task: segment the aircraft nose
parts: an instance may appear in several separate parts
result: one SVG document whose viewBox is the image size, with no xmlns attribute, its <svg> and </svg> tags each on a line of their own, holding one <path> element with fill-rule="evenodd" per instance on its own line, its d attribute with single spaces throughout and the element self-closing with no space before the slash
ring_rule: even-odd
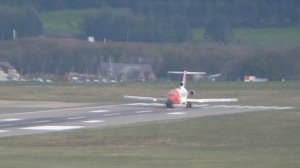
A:
<svg viewBox="0 0 300 168">
<path fill-rule="evenodd" d="M 175 92 L 170 92 L 168 95 L 167 99 L 169 103 L 174 104 L 178 103 L 179 101 L 179 95 L 174 93 Z"/>
</svg>

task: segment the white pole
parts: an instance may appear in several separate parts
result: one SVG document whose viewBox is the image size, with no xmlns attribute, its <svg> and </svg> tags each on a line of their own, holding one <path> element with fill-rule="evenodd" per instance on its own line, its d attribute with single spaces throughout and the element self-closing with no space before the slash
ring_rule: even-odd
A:
<svg viewBox="0 0 300 168">
<path fill-rule="evenodd" d="M 17 34 L 15 29 L 13 29 L 13 40 L 17 40 L 16 39 Z"/>
</svg>

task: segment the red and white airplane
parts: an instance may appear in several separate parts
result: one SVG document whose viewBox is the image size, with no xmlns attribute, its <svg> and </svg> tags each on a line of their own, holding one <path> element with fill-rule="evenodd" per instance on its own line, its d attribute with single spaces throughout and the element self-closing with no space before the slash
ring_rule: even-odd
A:
<svg viewBox="0 0 300 168">
<path fill-rule="evenodd" d="M 214 99 L 195 99 L 189 98 L 189 96 L 193 96 L 196 92 L 193 90 L 188 91 L 185 86 L 186 86 L 186 79 L 187 75 L 191 74 L 192 75 L 204 75 L 207 73 L 203 72 L 194 72 L 182 71 L 184 72 L 178 71 L 168 71 L 168 73 L 173 74 L 183 74 L 183 78 L 181 82 L 180 83 L 180 87 L 169 91 L 166 98 L 143 97 L 139 96 L 132 96 L 124 95 L 125 100 L 126 99 L 144 101 L 158 102 L 165 103 L 166 108 L 173 108 L 175 104 L 176 105 L 180 104 L 186 106 L 186 108 L 190 108 L 192 107 L 192 103 L 203 103 L 222 102 L 235 102 L 239 100 L 235 98 Z"/>
</svg>

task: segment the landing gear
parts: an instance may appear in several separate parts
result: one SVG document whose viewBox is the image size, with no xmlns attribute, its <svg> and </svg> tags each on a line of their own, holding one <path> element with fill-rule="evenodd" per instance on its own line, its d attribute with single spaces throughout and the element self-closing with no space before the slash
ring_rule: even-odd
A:
<svg viewBox="0 0 300 168">
<path fill-rule="evenodd" d="M 167 102 L 166 102 L 165 106 L 166 104 L 166 108 L 173 108 L 173 105 L 171 103 Z"/>
<path fill-rule="evenodd" d="M 191 102 L 187 102 L 186 107 L 187 108 L 192 108 L 192 103 Z"/>
</svg>

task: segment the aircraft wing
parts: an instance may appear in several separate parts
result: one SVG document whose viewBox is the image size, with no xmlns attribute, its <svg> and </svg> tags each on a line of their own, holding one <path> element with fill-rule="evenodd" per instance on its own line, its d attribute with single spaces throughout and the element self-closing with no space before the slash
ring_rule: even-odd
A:
<svg viewBox="0 0 300 168">
<path fill-rule="evenodd" d="M 191 75 L 206 75 L 206 72 L 195 72 L 185 71 L 185 75 L 186 74 Z M 183 74 L 184 72 L 182 71 L 168 71 L 169 74 Z"/>
<path fill-rule="evenodd" d="M 227 99 L 223 98 L 225 99 L 187 99 L 187 102 L 198 103 L 210 103 L 217 102 L 215 103 L 220 102 L 236 102 L 239 100 L 235 98 L 225 98 Z"/>
<path fill-rule="evenodd" d="M 124 99 L 133 100 L 143 101 L 156 102 L 160 102 L 165 103 L 167 101 L 166 98 L 161 98 L 147 97 L 136 96 L 132 96 L 124 95 L 124 97 L 123 95 Z"/>
</svg>

